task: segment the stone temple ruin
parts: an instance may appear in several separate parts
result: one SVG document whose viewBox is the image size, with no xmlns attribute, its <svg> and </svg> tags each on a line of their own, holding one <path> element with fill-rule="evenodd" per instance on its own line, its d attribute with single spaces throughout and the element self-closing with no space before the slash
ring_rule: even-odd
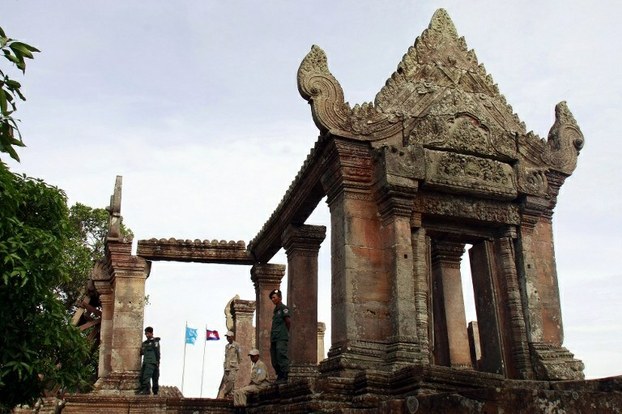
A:
<svg viewBox="0 0 622 414">
<path fill-rule="evenodd" d="M 110 208 L 111 220 L 105 259 L 93 272 L 93 283 L 101 304 L 99 379 L 93 393 L 67 396 L 63 413 L 233 413 L 230 400 L 185 398 L 173 388 L 157 396 L 133 396 L 140 366 L 138 351 L 142 338 L 144 286 L 153 260 L 163 260 L 252 265 L 251 279 L 256 291 L 255 301 L 235 299 L 230 303 L 238 340 L 258 348 L 269 367 L 269 332 L 273 308 L 267 292 L 279 286 L 287 268 L 287 301 L 296 322 L 290 334 L 291 373 L 288 383 L 275 385 L 250 397 L 247 413 L 320 412 L 355 413 L 434 413 L 621 412 L 620 379 L 584 380 L 583 364 L 565 349 L 553 242 L 552 217 L 560 188 L 574 170 L 585 139 L 564 101 L 555 107 L 555 121 L 545 141 L 526 129 L 456 29 L 445 11 L 440 9 L 372 102 L 350 107 L 337 80 L 330 73 L 324 52 L 314 45 L 298 70 L 298 89 L 310 105 L 320 136 L 274 213 L 248 245 L 244 243 L 156 239 L 138 241 L 137 255 L 131 255 L 131 240 L 124 240 L 119 233 L 121 182 L 118 178 Z M 317 311 L 318 251 L 327 229 L 305 222 L 325 196 L 330 209 L 332 312 L 328 357 L 318 362 Z M 478 323 L 466 325 L 460 266 L 467 245 Z M 279 249 L 286 249 L 287 265 L 269 263 Z"/>
</svg>

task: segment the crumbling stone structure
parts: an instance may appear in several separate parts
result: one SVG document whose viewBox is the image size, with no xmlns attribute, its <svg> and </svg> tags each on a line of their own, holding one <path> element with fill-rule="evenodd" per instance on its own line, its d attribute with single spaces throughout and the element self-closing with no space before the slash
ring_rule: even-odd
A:
<svg viewBox="0 0 622 414">
<path fill-rule="evenodd" d="M 287 269 L 288 303 L 297 322 L 290 336 L 291 375 L 288 383 L 273 386 L 250 397 L 248 412 L 265 413 L 300 412 L 380 413 L 485 412 L 619 412 L 622 406 L 619 378 L 584 381 L 583 366 L 563 345 L 563 332 L 551 222 L 559 189 L 574 170 L 585 139 L 564 101 L 555 107 L 555 121 L 545 141 L 526 129 L 456 29 L 444 9 L 436 11 L 429 26 L 407 52 L 373 102 L 350 107 L 336 78 L 330 73 L 324 52 L 314 45 L 298 70 L 298 90 L 310 104 L 312 115 L 321 135 L 276 210 L 246 248 L 243 242 L 210 242 L 157 239 L 139 241 L 136 259 L 115 263 L 114 236 L 109 241 L 108 275 L 143 282 L 150 260 L 173 260 L 252 265 L 251 278 L 256 290 L 256 345 L 269 366 L 269 330 L 272 307 L 266 293 L 279 286 Z M 305 222 L 325 196 L 331 213 L 332 309 L 329 357 L 317 364 L 317 254 L 327 229 Z M 113 315 L 113 334 L 102 354 L 103 374 L 114 377 L 122 365 L 112 363 L 119 348 L 122 353 L 139 344 L 115 342 L 118 322 L 134 316 L 142 322 L 142 313 L 116 297 L 104 302 L 104 314 Z M 460 264 L 467 245 L 475 297 L 477 323 L 467 326 L 462 291 Z M 184 400 L 162 401 L 159 397 L 141 401 L 157 412 L 184 412 Z M 222 401 L 191 402 L 195 412 L 226 412 Z M 269 263 L 281 248 L 287 252 L 287 266 Z M 78 395 L 66 405 L 69 413 L 80 404 Z M 134 369 L 135 360 L 122 366 Z"/>
</svg>

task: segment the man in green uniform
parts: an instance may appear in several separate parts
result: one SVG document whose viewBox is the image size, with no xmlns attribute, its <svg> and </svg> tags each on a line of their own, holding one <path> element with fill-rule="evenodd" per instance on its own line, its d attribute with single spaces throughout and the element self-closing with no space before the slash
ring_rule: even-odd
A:
<svg viewBox="0 0 622 414">
<path fill-rule="evenodd" d="M 153 328 L 149 326 L 145 328 L 145 335 L 147 338 L 142 344 L 140 354 L 142 355 L 143 359 L 140 378 L 140 388 L 137 394 L 149 395 L 152 390 L 154 395 L 158 395 L 159 386 L 158 382 L 159 376 L 160 350 L 159 337 L 153 337 Z"/>
<path fill-rule="evenodd" d="M 282 293 L 278 288 L 270 292 L 269 297 L 275 306 L 273 316 L 271 334 L 271 345 L 270 350 L 272 365 L 277 375 L 277 382 L 282 382 L 287 380 L 289 369 L 288 346 L 289 332 L 291 319 L 288 307 L 282 303 Z"/>
</svg>

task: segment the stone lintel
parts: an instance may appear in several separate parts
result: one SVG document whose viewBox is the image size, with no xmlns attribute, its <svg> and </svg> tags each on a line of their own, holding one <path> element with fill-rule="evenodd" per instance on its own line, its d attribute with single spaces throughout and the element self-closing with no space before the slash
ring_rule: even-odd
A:
<svg viewBox="0 0 622 414">
<path fill-rule="evenodd" d="M 256 262 L 253 257 L 246 247 L 245 242 L 241 241 L 195 240 L 165 239 L 157 239 L 153 238 L 149 240 L 142 240 L 138 241 L 137 255 L 149 260 L 161 260 L 187 262 L 230 264 L 252 265 Z"/>
<path fill-rule="evenodd" d="M 495 200 L 489 200 L 481 199 L 460 195 L 454 195 L 438 194 L 421 191 L 417 193 L 414 204 L 414 211 L 422 215 L 430 217 L 452 217 L 464 221 L 495 224 L 499 223 L 516 225 L 520 224 L 521 220 L 518 206 L 512 203 L 508 203 Z M 419 219 L 419 225 L 421 220 L 417 215 L 413 217 L 415 222 Z"/>
</svg>

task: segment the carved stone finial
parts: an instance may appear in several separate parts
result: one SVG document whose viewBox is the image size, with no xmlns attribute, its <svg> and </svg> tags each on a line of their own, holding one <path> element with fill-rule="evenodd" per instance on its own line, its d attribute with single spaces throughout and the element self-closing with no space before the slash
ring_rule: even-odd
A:
<svg viewBox="0 0 622 414">
<path fill-rule="evenodd" d="M 229 300 L 226 305 L 224 309 L 225 316 L 226 320 L 226 324 L 227 330 L 233 330 L 234 328 L 234 323 L 232 314 L 231 309 L 231 305 L 235 300 L 239 300 L 240 298 L 238 294 L 237 294 Z"/>
<path fill-rule="evenodd" d="M 107 237 L 109 239 L 119 239 L 121 236 L 121 222 L 122 218 L 121 213 L 121 205 L 122 183 L 122 176 L 116 176 L 114 191 L 110 198 L 110 205 L 106 209 L 109 213 L 109 225 Z"/>
<path fill-rule="evenodd" d="M 352 136 L 349 132 L 348 119 L 350 111 L 348 104 L 344 102 L 344 96 L 343 91 L 338 81 L 330 72 L 328 68 L 326 54 L 320 47 L 313 45 L 310 51 L 303 60 L 298 70 L 297 77 L 298 90 L 302 97 L 310 103 L 312 108 L 312 115 L 317 127 L 324 133 L 329 131 L 342 136 Z"/>
<path fill-rule="evenodd" d="M 584 137 L 574 117 L 568 108 L 566 102 L 562 101 L 556 105 L 555 110 L 556 119 L 548 134 L 547 147 L 547 160 L 553 168 L 569 176 L 576 167 L 578 155 L 584 144 Z"/>
<path fill-rule="evenodd" d="M 441 31 L 452 35 L 458 37 L 457 31 L 449 15 L 445 9 L 439 7 L 434 13 L 432 17 L 429 25 L 429 29 Z"/>
</svg>

